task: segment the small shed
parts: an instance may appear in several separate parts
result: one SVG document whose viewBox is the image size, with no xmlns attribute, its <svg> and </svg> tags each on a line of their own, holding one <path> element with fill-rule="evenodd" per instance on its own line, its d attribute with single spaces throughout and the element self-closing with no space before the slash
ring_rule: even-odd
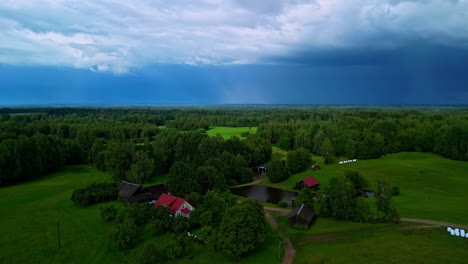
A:
<svg viewBox="0 0 468 264">
<path fill-rule="evenodd" d="M 253 171 L 258 174 L 263 174 L 267 173 L 268 167 L 267 169 L 267 164 L 263 164 L 253 168 Z"/>
<path fill-rule="evenodd" d="M 302 180 L 298 183 L 296 185 L 296 189 L 306 188 L 319 189 L 319 185 L 320 183 L 313 177 L 309 177 L 307 178 Z"/>
<path fill-rule="evenodd" d="M 299 225 L 310 227 L 310 225 L 314 219 L 315 215 L 313 211 L 309 207 L 304 204 L 301 204 L 303 205 L 294 208 L 290 213 L 288 217 L 288 222 L 290 226 Z"/>
</svg>

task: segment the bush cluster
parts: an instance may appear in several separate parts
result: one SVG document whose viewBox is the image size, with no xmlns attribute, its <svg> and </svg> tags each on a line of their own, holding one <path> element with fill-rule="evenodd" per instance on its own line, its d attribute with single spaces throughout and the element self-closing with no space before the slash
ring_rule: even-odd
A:
<svg viewBox="0 0 468 264">
<path fill-rule="evenodd" d="M 97 184 L 91 184 L 90 186 L 80 189 L 75 190 L 71 196 L 71 200 L 76 204 L 80 206 L 87 206 L 98 203 L 106 201 L 115 200 L 117 197 L 116 185 L 112 183 L 101 183 Z"/>
</svg>

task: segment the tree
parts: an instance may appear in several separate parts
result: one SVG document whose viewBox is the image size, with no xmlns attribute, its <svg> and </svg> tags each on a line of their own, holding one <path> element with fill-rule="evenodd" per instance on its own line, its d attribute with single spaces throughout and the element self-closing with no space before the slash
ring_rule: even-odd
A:
<svg viewBox="0 0 468 264">
<path fill-rule="evenodd" d="M 353 185 L 350 181 L 342 179 L 336 179 L 330 181 L 330 197 L 329 199 L 330 203 L 331 215 L 335 218 L 339 220 L 348 220 L 352 218 L 354 214 L 354 210 L 356 202 L 356 194 Z"/>
<path fill-rule="evenodd" d="M 230 256 L 237 257 L 254 249 L 255 249 L 258 244 L 264 241 L 265 237 L 265 218 L 263 208 L 257 201 L 249 201 L 242 204 L 235 205 L 227 210 L 223 217 L 218 234 L 218 240 L 217 245 L 223 252 Z"/>
<path fill-rule="evenodd" d="M 314 198 L 314 194 L 311 190 L 307 188 L 303 188 L 298 195 L 297 195 L 295 200 L 294 201 L 294 205 L 297 206 L 304 204 L 310 208 L 310 209 L 314 210 L 315 206 Z"/>
<path fill-rule="evenodd" d="M 110 235 L 111 240 L 114 245 L 117 249 L 121 250 L 125 250 L 130 248 L 134 245 L 137 234 L 137 227 L 135 224 L 133 219 L 129 218 L 125 218 L 122 223 L 118 223 L 111 232 Z"/>
<path fill-rule="evenodd" d="M 150 218 L 150 209 L 155 206 L 145 203 L 133 203 L 128 209 L 126 212 L 126 216 L 133 219 L 136 225 L 140 226 L 146 224 L 147 222 Z"/>
<path fill-rule="evenodd" d="M 393 191 L 388 182 L 377 180 L 376 199 L 376 205 L 378 210 L 381 211 L 385 213 L 389 212 L 390 208 L 391 208 L 390 203 Z"/>
<path fill-rule="evenodd" d="M 359 174 L 359 172 L 347 170 L 344 172 L 345 176 L 349 181 L 353 183 L 354 187 L 354 188 L 359 190 L 367 187 L 368 185 L 368 183 L 366 179 Z"/>
<path fill-rule="evenodd" d="M 148 153 L 143 151 L 137 151 L 134 158 L 134 162 L 131 166 L 129 171 L 127 173 L 127 178 L 133 181 L 138 184 L 144 183 L 150 180 L 155 174 L 155 169 L 154 160 L 149 158 Z"/>
<path fill-rule="evenodd" d="M 198 190 L 198 187 L 194 178 L 194 174 L 192 166 L 188 163 L 182 162 L 178 162 L 174 163 L 170 170 L 168 182 L 166 183 L 166 187 L 171 194 L 177 196 L 181 196 L 183 197 L 194 191 Z"/>
<path fill-rule="evenodd" d="M 209 190 L 216 190 L 223 191 L 227 190 L 227 186 L 226 181 L 223 174 L 221 173 L 215 168 L 211 166 L 202 166 L 197 169 L 196 176 L 196 180 L 198 184 L 200 193 L 204 194 Z"/>
<path fill-rule="evenodd" d="M 310 152 L 303 148 L 298 148 L 300 149 L 290 151 L 287 155 L 287 165 L 289 169 L 289 171 L 293 174 L 306 170 L 310 164 L 312 162 Z"/>
<path fill-rule="evenodd" d="M 320 154 L 325 157 L 327 157 L 334 156 L 335 154 L 333 145 L 330 139 L 327 137 L 323 142 L 320 148 L 319 153 Z"/>
<path fill-rule="evenodd" d="M 162 263 L 161 256 L 155 245 L 152 243 L 148 243 L 150 244 L 147 244 L 140 258 L 140 263 L 145 264 L 153 264 Z"/>
<path fill-rule="evenodd" d="M 280 182 L 287 179 L 289 176 L 288 170 L 281 160 L 271 160 L 268 164 L 268 170 L 267 175 L 271 182 L 276 183 L 276 182 Z"/>
</svg>

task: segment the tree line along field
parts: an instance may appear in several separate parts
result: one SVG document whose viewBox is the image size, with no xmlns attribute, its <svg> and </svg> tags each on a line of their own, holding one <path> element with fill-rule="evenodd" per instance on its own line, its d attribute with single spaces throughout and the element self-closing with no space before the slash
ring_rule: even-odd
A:
<svg viewBox="0 0 468 264">
<path fill-rule="evenodd" d="M 234 136 L 238 137 L 241 139 L 245 139 L 246 137 L 241 135 L 244 133 L 253 134 L 257 133 L 257 127 L 250 127 L 252 128 L 246 127 L 228 127 L 214 126 L 216 127 L 211 127 L 207 132 L 207 134 L 211 136 L 215 136 L 219 133 L 224 139 L 228 139 Z"/>
<path fill-rule="evenodd" d="M 104 182 L 109 181 L 111 177 L 109 173 L 101 172 L 91 165 L 68 166 L 61 171 L 33 181 L 13 186 L 0 188 L 0 234 L 0 263 L 135 263 L 139 261 L 141 253 L 145 245 L 152 242 L 160 249 L 175 239 L 171 234 L 155 236 L 149 231 L 143 232 L 138 238 L 137 244 L 134 248 L 122 252 L 112 247 L 108 234 L 111 229 L 112 225 L 103 221 L 100 216 L 98 210 L 100 206 L 112 204 L 121 210 L 125 207 L 121 201 L 108 202 L 83 208 L 74 204 L 70 199 L 73 190 L 83 187 L 95 182 Z M 274 263 L 278 261 L 278 255 L 282 253 L 282 248 L 278 248 L 279 237 L 268 227 L 266 240 L 255 251 L 239 260 L 227 257 L 223 254 L 194 243 L 191 253 L 183 258 L 175 260 L 170 263 L 206 263 L 214 261 L 218 263 Z M 60 225 L 61 250 L 58 249 L 57 232 L 57 221 Z"/>
</svg>

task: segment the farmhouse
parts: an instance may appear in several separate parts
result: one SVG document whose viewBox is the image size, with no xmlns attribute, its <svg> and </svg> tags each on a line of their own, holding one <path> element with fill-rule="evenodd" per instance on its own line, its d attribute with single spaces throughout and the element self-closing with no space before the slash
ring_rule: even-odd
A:
<svg viewBox="0 0 468 264">
<path fill-rule="evenodd" d="M 319 182 L 313 177 L 309 177 L 305 179 L 304 179 L 297 184 L 296 186 L 299 188 L 318 188 L 319 186 Z"/>
<path fill-rule="evenodd" d="M 290 213 L 288 217 L 288 222 L 290 226 L 296 225 L 309 226 L 312 222 L 314 218 L 315 214 L 314 213 L 309 207 L 304 204 L 301 204 L 303 205 L 294 208 Z"/>
<path fill-rule="evenodd" d="M 195 208 L 191 205 L 188 203 L 187 199 L 184 199 L 177 197 L 164 193 L 159 198 L 154 204 L 156 206 L 164 206 L 168 207 L 171 211 L 175 213 L 175 217 L 180 216 L 189 217 L 190 212 L 194 210 Z"/>
</svg>

